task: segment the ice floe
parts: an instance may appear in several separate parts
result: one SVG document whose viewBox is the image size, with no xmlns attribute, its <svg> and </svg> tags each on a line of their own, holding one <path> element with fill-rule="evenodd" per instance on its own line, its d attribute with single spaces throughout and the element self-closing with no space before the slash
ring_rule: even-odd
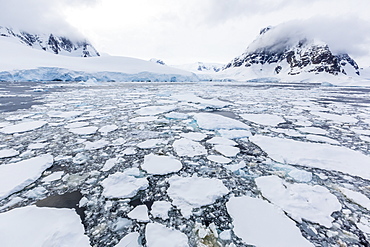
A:
<svg viewBox="0 0 370 247">
<path fill-rule="evenodd" d="M 59 172 L 55 172 L 43 178 L 42 181 L 47 183 L 50 182 L 55 181 L 61 179 L 61 178 L 64 174 L 64 172 L 62 171 L 57 171 Z"/>
<path fill-rule="evenodd" d="M 212 138 L 208 140 L 207 139 L 207 143 L 218 145 L 222 145 L 235 146 L 239 144 L 234 141 L 227 138 L 221 137 L 214 137 Z"/>
<path fill-rule="evenodd" d="M 251 141 L 262 148 L 273 160 L 283 163 L 296 164 L 304 166 L 313 167 L 328 170 L 338 171 L 352 175 L 361 177 L 365 179 L 370 179 L 370 157 L 359 152 L 340 146 L 335 146 L 327 144 L 302 142 L 289 139 L 287 139 L 257 135 L 250 138 Z"/>
<path fill-rule="evenodd" d="M 98 129 L 98 131 L 104 135 L 108 135 L 107 134 L 114 131 L 118 129 L 118 126 L 113 124 L 114 125 L 106 125 Z"/>
<path fill-rule="evenodd" d="M 214 162 L 218 163 L 225 164 L 232 162 L 232 160 L 223 156 L 219 155 L 211 155 L 207 156 L 207 159 Z"/>
<path fill-rule="evenodd" d="M 19 151 L 12 149 L 1 149 L 0 152 L 0 159 L 3 158 L 7 158 L 17 156 L 19 153 Z"/>
<path fill-rule="evenodd" d="M 246 196 L 242 197 L 236 197 L 230 198 L 229 202 L 226 203 L 227 209 L 233 221 L 234 229 L 234 233 L 246 243 L 260 247 L 272 247 L 270 246 L 279 247 L 313 247 L 314 245 L 304 238 L 299 230 L 296 226 L 294 221 L 285 216 L 283 212 L 271 204 L 263 200 Z"/>
<path fill-rule="evenodd" d="M 10 195 L 15 192 L 22 190 L 22 189 L 35 181 L 41 176 L 42 172 L 53 165 L 53 156 L 49 154 L 45 154 L 40 156 L 20 161 L 15 163 L 11 163 L 0 165 L 0 200 Z"/>
<path fill-rule="evenodd" d="M 203 133 L 195 132 L 190 132 L 186 133 L 181 133 L 180 136 L 191 140 L 197 141 L 201 141 L 207 137 L 207 135 Z"/>
<path fill-rule="evenodd" d="M 285 119 L 280 116 L 269 114 L 241 114 L 240 116 L 244 119 L 248 121 L 256 123 L 262 125 L 276 126 L 277 125 L 280 123 L 284 123 L 285 121 Z"/>
<path fill-rule="evenodd" d="M 237 120 L 212 113 L 194 113 L 193 116 L 197 123 L 199 127 L 199 128 L 204 129 L 211 130 L 226 129 L 230 130 L 231 129 L 249 129 L 250 127 L 242 122 Z"/>
<path fill-rule="evenodd" d="M 91 126 L 89 127 L 73 128 L 69 129 L 69 131 L 75 134 L 82 135 L 90 135 L 95 133 L 98 129 L 98 127 Z"/>
<path fill-rule="evenodd" d="M 74 209 L 50 208 L 39 208 L 35 206 L 26 206 L 28 207 L 18 208 L 0 214 L 0 246 L 35 246 L 80 246 L 78 247 L 90 246 L 89 239 L 84 233 L 84 228 L 80 221 L 79 217 L 76 213 Z"/>
<path fill-rule="evenodd" d="M 136 111 L 135 112 L 140 115 L 145 116 L 152 116 L 160 114 L 169 112 L 174 110 L 178 107 L 171 105 L 164 105 L 162 106 L 150 106 L 144 107 Z"/>
<path fill-rule="evenodd" d="M 329 228 L 332 226 L 332 221 L 335 219 L 331 217 L 332 213 L 341 209 L 341 205 L 336 197 L 332 194 L 331 194 L 327 188 L 317 185 L 312 186 L 307 184 L 302 184 L 296 183 L 292 184 L 288 183 L 276 176 L 263 176 L 255 179 L 257 186 L 261 191 L 263 196 L 286 212 L 298 221 L 302 218 L 322 225 Z"/>
<path fill-rule="evenodd" d="M 141 247 L 140 243 L 139 245 L 139 240 L 140 234 L 137 232 L 132 232 L 123 237 L 117 245 L 114 246 L 117 247 Z"/>
<path fill-rule="evenodd" d="M 235 157 L 240 151 L 241 150 L 237 147 L 230 146 L 226 145 L 215 145 L 214 148 L 217 152 L 225 156 L 230 157 Z"/>
<path fill-rule="evenodd" d="M 207 149 L 206 151 L 205 147 L 198 143 L 188 139 L 184 138 L 174 141 L 173 146 L 174 149 L 177 154 L 177 155 L 182 156 L 192 157 L 202 155 L 206 155 L 207 153 Z"/>
<path fill-rule="evenodd" d="M 47 124 L 47 123 L 48 122 L 39 120 L 40 121 L 36 121 L 22 122 L 17 124 L 11 125 L 6 126 L 0 129 L 0 133 L 1 132 L 5 134 L 8 134 L 21 133 L 30 131 L 38 129 L 42 127 Z"/>
<path fill-rule="evenodd" d="M 138 144 L 137 147 L 141 148 L 142 149 L 151 149 L 157 147 L 161 145 L 164 145 L 168 143 L 168 141 L 163 139 L 150 139 L 145 141 L 144 141 Z"/>
<path fill-rule="evenodd" d="M 98 140 L 93 142 L 89 142 L 89 141 L 84 143 L 85 145 L 85 149 L 88 150 L 95 150 L 103 148 L 109 144 L 109 142 L 105 140 L 101 139 L 103 140 Z"/>
<path fill-rule="evenodd" d="M 178 247 L 188 247 L 188 239 L 186 235 L 178 230 L 172 229 L 158 223 L 148 223 L 145 230 L 145 235 L 148 247 L 162 247 L 166 246 L 171 247 L 169 246 Z"/>
<path fill-rule="evenodd" d="M 149 222 L 150 220 L 148 216 L 148 209 L 146 205 L 138 205 L 131 211 L 127 214 L 128 217 L 132 219 L 137 220 L 139 222 Z"/>
<path fill-rule="evenodd" d="M 163 175 L 179 171 L 182 167 L 182 163 L 178 160 L 172 156 L 168 156 L 149 154 L 144 157 L 144 161 L 142 165 L 141 164 L 141 168 L 150 174 Z"/>
<path fill-rule="evenodd" d="M 151 213 L 154 218 L 160 218 L 164 220 L 169 219 L 168 211 L 172 208 L 172 206 L 170 202 L 164 201 L 155 201 L 152 206 Z"/>
<path fill-rule="evenodd" d="M 128 173 L 128 171 L 122 172 L 118 172 L 109 176 L 100 183 L 104 188 L 102 194 L 107 198 L 130 198 L 136 195 L 136 193 L 140 190 L 146 189 L 149 186 L 147 178 L 141 178 L 133 176 L 134 175 L 139 175 L 136 167 L 133 174 Z"/>
<path fill-rule="evenodd" d="M 214 203 L 217 199 L 227 194 L 229 191 L 222 182 L 221 180 L 210 178 L 203 178 L 194 176 L 192 177 L 184 177 L 174 176 L 168 179 L 170 186 L 167 191 L 169 196 L 173 200 L 173 204 L 180 208 L 182 213 L 184 217 L 189 217 L 191 214 L 193 208 L 195 208 Z"/>
<path fill-rule="evenodd" d="M 340 187 L 339 190 L 349 199 L 355 203 L 366 209 L 370 211 L 370 199 L 362 193 L 355 191 L 342 187 Z"/>
</svg>

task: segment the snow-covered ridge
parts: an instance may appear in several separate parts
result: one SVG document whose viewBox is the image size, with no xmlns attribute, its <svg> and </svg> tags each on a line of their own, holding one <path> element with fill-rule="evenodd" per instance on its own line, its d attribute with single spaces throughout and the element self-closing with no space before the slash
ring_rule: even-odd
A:
<svg viewBox="0 0 370 247">
<path fill-rule="evenodd" d="M 266 77 L 278 77 L 309 74 L 315 75 L 319 74 L 340 75 L 344 75 L 350 77 L 358 77 L 360 73 L 358 65 L 348 54 L 344 53 L 334 54 L 326 43 L 320 40 L 306 36 L 300 33 L 279 33 L 278 27 L 270 27 L 262 29 L 259 36 L 251 43 L 243 54 L 235 58 L 223 68 L 223 74 L 232 75 L 245 75 L 245 77 L 252 77 L 257 78 Z"/>
<path fill-rule="evenodd" d="M 40 34 L 32 34 L 25 31 L 17 30 L 12 28 L 4 27 L 0 26 L 0 36 L 6 37 L 15 42 L 19 42 L 35 49 L 42 50 L 56 54 L 71 56 L 82 57 L 89 57 L 100 56 L 96 49 L 86 40 L 73 40 L 67 37 L 59 36 L 52 34 L 48 34 L 44 33 Z"/>
<path fill-rule="evenodd" d="M 6 37 L 0 37 L 0 56 L 3 58 L 0 62 L 0 81 L 86 81 L 90 79 L 96 81 L 192 81 L 199 81 L 198 77 L 193 73 L 134 58 L 114 56 L 108 56 L 82 57 L 62 56 L 29 47 Z"/>
<path fill-rule="evenodd" d="M 207 63 L 201 62 L 198 62 L 194 63 L 178 65 L 170 65 L 173 67 L 185 70 L 190 71 L 194 73 L 215 73 L 221 71 L 221 70 L 223 66 L 222 64 L 214 63 Z"/>
</svg>

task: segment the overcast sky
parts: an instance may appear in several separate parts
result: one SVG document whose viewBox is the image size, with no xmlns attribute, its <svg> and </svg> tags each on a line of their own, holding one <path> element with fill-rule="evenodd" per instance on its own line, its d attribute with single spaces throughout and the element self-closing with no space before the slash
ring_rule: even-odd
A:
<svg viewBox="0 0 370 247">
<path fill-rule="evenodd" d="M 335 51 L 348 53 L 360 62 L 369 61 L 370 51 L 370 0 L 240 0 L 51 0 L 0 0 L 0 24 L 30 30 L 50 32 L 69 33 L 74 37 L 78 36 L 77 31 L 89 39 L 101 53 L 133 57 L 144 59 L 157 58 L 164 60 L 168 64 L 192 63 L 197 61 L 226 63 L 242 53 L 258 34 L 261 28 L 271 25 L 273 26 L 283 23 L 282 28 L 287 33 L 288 28 L 293 28 L 295 33 L 304 31 L 328 43 Z"/>
</svg>

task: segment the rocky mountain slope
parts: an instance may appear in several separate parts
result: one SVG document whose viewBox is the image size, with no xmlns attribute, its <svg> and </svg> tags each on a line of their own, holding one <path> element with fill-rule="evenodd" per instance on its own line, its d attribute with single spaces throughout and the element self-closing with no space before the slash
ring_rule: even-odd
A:
<svg viewBox="0 0 370 247">
<path fill-rule="evenodd" d="M 33 34 L 28 32 L 0 26 L 0 36 L 9 38 L 16 42 L 19 42 L 26 45 L 36 49 L 42 50 L 56 54 L 71 56 L 82 57 L 90 57 L 101 56 L 92 45 L 88 41 L 84 40 L 73 40 L 69 38 L 52 34 Z"/>
<path fill-rule="evenodd" d="M 312 38 L 299 38 L 280 35 L 281 36 L 270 35 L 270 32 L 273 32 L 274 27 L 269 27 L 261 30 L 260 34 L 257 38 L 247 49 L 242 55 L 235 58 L 222 69 L 226 71 L 235 68 L 248 68 L 259 75 L 264 74 L 270 76 L 282 74 L 289 75 L 297 75 L 303 73 L 311 73 L 318 74 L 323 72 L 333 75 L 337 75 L 342 74 L 350 76 L 360 75 L 359 68 L 356 62 L 346 53 L 334 54 L 326 43 Z"/>
</svg>

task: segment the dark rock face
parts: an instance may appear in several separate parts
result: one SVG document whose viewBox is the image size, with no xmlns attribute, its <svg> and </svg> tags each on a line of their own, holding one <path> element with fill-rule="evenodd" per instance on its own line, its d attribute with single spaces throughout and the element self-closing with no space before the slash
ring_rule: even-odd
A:
<svg viewBox="0 0 370 247">
<path fill-rule="evenodd" d="M 276 45 L 260 48 L 252 52 L 246 52 L 232 60 L 232 61 L 223 68 L 224 70 L 229 68 L 238 67 L 250 67 L 255 64 L 276 64 L 274 71 L 275 74 L 279 74 L 283 68 L 284 65 L 289 67 L 288 75 L 294 75 L 299 74 L 303 71 L 317 73 L 326 72 L 334 75 L 343 74 L 347 74 L 346 69 L 351 66 L 357 75 L 359 75 L 359 68 L 356 62 L 347 54 L 342 54 L 334 55 L 326 44 L 321 43 L 317 44 L 306 39 L 302 39 L 296 45 L 280 45 L 288 42 L 279 40 Z M 272 28 L 268 27 L 261 30 L 260 35 L 263 35 Z M 285 48 L 278 49 L 274 48 L 278 46 Z"/>
<path fill-rule="evenodd" d="M 101 56 L 92 45 L 85 40 L 74 42 L 69 39 L 70 38 L 60 36 L 56 36 L 52 34 L 41 34 L 43 35 L 35 34 L 31 34 L 27 32 L 21 31 L 14 31 L 13 29 L 0 26 L 0 36 L 14 38 L 18 39 L 21 43 L 25 44 L 34 48 L 40 48 L 43 50 L 58 54 L 62 53 L 66 54 L 70 53 L 71 55 L 83 57 L 88 57 Z"/>
</svg>

